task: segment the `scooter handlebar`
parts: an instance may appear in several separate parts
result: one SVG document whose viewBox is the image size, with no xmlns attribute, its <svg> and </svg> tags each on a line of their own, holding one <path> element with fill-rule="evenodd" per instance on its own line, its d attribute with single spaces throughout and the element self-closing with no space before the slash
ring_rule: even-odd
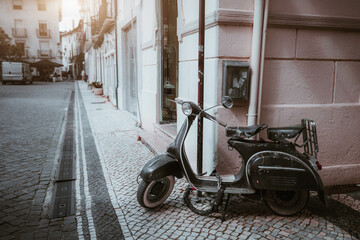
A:
<svg viewBox="0 0 360 240">
<path fill-rule="evenodd" d="M 222 121 L 217 119 L 216 117 L 209 114 L 203 111 L 203 112 L 200 113 L 200 116 L 203 117 L 204 117 L 212 121 L 214 121 L 218 123 L 220 125 L 224 127 L 228 126 L 226 125 L 228 124 Z"/>
<path fill-rule="evenodd" d="M 227 125 L 228 124 L 220 120 L 216 119 L 216 120 L 221 126 L 226 127 Z"/>
</svg>

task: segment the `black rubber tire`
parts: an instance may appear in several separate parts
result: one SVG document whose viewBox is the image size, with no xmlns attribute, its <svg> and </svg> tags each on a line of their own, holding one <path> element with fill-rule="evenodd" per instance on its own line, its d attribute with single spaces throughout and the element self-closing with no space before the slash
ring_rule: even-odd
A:
<svg viewBox="0 0 360 240">
<path fill-rule="evenodd" d="M 3 81 L 2 80 L 2 85 L 5 85 L 7 83 Z"/>
<path fill-rule="evenodd" d="M 291 216 L 296 214 L 300 212 L 304 209 L 308 202 L 309 198 L 309 190 L 287 191 L 279 191 L 267 190 L 265 193 L 265 198 L 264 200 L 266 205 L 276 214 L 282 216 Z"/>
<path fill-rule="evenodd" d="M 191 211 L 199 215 L 203 216 L 207 216 L 212 213 L 214 212 L 214 210 L 213 205 L 216 197 L 216 193 L 211 193 L 201 192 L 200 198 L 198 195 L 198 191 L 189 186 L 184 193 L 184 194 L 183 198 L 186 205 Z M 202 206 L 199 205 L 201 204 L 197 204 L 200 206 L 195 206 L 194 203 L 194 198 L 198 198 L 198 202 L 203 201 Z M 196 199 L 195 202 L 197 202 Z"/>
<path fill-rule="evenodd" d="M 168 198 L 172 191 L 174 186 L 175 182 L 174 176 L 168 176 L 159 180 L 148 182 L 143 181 L 142 179 L 138 187 L 137 196 L 137 200 L 139 204 L 143 207 L 151 209 L 159 206 Z"/>
</svg>

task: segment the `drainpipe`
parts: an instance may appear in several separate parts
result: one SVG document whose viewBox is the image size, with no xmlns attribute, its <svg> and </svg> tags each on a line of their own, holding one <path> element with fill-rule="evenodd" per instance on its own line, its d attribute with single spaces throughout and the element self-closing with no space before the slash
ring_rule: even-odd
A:
<svg viewBox="0 0 360 240">
<path fill-rule="evenodd" d="M 133 73 L 134 75 L 132 76 L 136 76 L 138 75 L 137 62 L 136 53 L 137 55 L 137 41 L 135 41 L 134 33 L 134 24 L 133 26 L 134 21 L 133 12 L 135 9 L 135 1 L 133 1 L 131 13 L 131 22 L 132 36 L 132 40 L 133 42 L 134 40 L 136 45 L 132 48 L 134 58 L 135 58 L 136 63 L 134 64 Z M 139 119 L 138 127 L 141 128 L 142 128 L 142 121 L 140 105 L 139 98 L 139 88 L 137 84 L 136 94 L 137 100 L 138 115 Z M 139 82 L 137 78 L 137 83 Z"/>
<path fill-rule="evenodd" d="M 117 27 L 117 22 L 118 4 L 118 0 L 116 0 L 114 1 L 115 9 L 115 45 L 116 49 L 115 53 L 116 59 L 116 93 L 116 105 L 117 111 L 119 108 L 118 92 L 119 86 L 118 69 L 118 50 Z"/>
<path fill-rule="evenodd" d="M 262 47 L 261 52 L 261 63 L 260 74 L 259 91 L 257 112 L 258 112 L 257 120 L 257 124 L 260 124 L 261 114 L 262 93 L 263 82 L 264 62 L 265 56 L 266 36 L 267 30 L 268 16 L 269 0 L 265 0 L 264 18 L 263 25 Z"/>
<path fill-rule="evenodd" d="M 252 45 L 251 60 L 252 78 L 250 90 L 250 98 L 248 114 L 248 124 L 249 126 L 257 124 L 257 120 L 258 114 L 257 116 L 258 100 L 259 96 L 258 94 L 260 81 L 261 69 L 261 63 L 264 61 L 260 59 L 264 57 L 262 53 L 262 41 L 265 45 L 265 39 L 263 39 L 263 31 L 264 15 L 267 16 L 264 10 L 264 7 L 265 0 L 255 0 L 254 7 L 254 13 L 253 32 Z M 265 9 L 267 11 L 269 9 Z"/>
<path fill-rule="evenodd" d="M 198 105 L 203 109 L 204 81 L 204 52 L 205 24 L 205 0 L 199 0 L 199 32 L 198 55 L 198 76 L 199 80 L 198 85 Z M 197 168 L 198 174 L 202 174 L 203 168 L 203 161 L 202 163 L 203 155 L 203 118 L 199 116 L 198 119 L 198 124 L 197 147 Z"/>
</svg>

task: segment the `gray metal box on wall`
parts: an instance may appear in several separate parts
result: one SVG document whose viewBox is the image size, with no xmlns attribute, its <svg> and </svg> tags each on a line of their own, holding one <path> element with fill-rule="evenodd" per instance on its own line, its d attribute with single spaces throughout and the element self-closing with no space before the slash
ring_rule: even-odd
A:
<svg viewBox="0 0 360 240">
<path fill-rule="evenodd" d="M 248 100 L 249 94 L 250 66 L 248 62 L 235 61 L 231 60 L 223 60 L 223 87 L 222 96 L 229 96 L 234 99 L 244 100 Z"/>
</svg>

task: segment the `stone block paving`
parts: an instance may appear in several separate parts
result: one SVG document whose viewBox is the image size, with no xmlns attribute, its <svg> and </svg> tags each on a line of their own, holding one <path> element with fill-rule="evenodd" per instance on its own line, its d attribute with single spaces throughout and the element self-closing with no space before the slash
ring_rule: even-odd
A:
<svg viewBox="0 0 360 240">
<path fill-rule="evenodd" d="M 74 218 L 60 219 L 49 219 L 48 215 L 49 209 L 49 202 L 46 198 L 47 191 L 50 186 L 54 163 L 62 126 L 70 92 L 73 87 L 73 82 L 55 84 L 45 83 L 35 83 L 31 85 L 0 85 L 0 92 L 0 239 L 59 239 L 76 235 Z"/>
<path fill-rule="evenodd" d="M 360 206 L 359 193 L 332 195 L 330 199 L 330 208 L 325 208 L 316 196 L 312 196 L 307 209 L 300 214 L 290 217 L 282 217 L 272 214 L 261 202 L 237 196 L 233 197 L 230 203 L 226 221 L 222 223 L 219 218 L 213 216 L 205 217 L 196 215 L 187 208 L 182 200 L 182 196 L 187 185 L 184 179 L 177 181 L 173 192 L 164 204 L 153 210 L 147 210 L 139 206 L 136 199 L 137 187 L 138 187 L 137 178 L 144 164 L 154 156 L 138 139 L 139 134 L 142 130 L 136 127 L 135 119 L 127 113 L 117 110 L 104 98 L 93 95 L 85 83 L 79 83 L 101 159 L 103 163 L 109 191 L 115 194 L 110 194 L 120 222 L 125 238 L 130 239 L 360 239 Z"/>
</svg>

